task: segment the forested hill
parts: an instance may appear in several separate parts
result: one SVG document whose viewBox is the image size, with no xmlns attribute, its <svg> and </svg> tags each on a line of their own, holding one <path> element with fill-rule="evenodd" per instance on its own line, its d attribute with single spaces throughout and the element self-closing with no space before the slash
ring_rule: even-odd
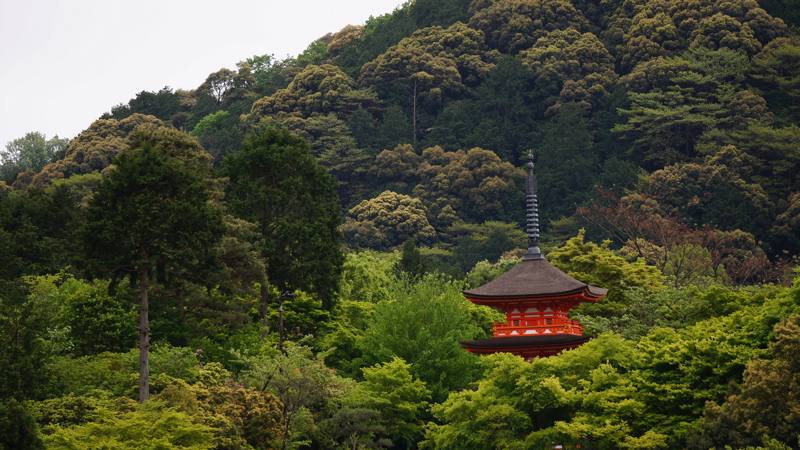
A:
<svg viewBox="0 0 800 450">
<path fill-rule="evenodd" d="M 800 6 L 795 0 L 411 0 L 392 12 L 323 36 L 294 58 L 257 55 L 212 73 L 194 90 L 143 91 L 107 112 L 70 141 L 32 133 L 9 143 L 0 160 L 0 392 L 0 448 L 126 448 L 542 448 L 560 443 L 585 448 L 797 447 L 799 441 L 800 283 L 796 277 L 800 245 Z M 610 289 L 607 299 L 573 311 L 593 340 L 576 350 L 530 363 L 506 354 L 477 358 L 460 348 L 458 341 L 487 336 L 501 316 L 465 301 L 460 291 L 482 284 L 515 264 L 524 245 L 524 165 L 531 150 L 535 157 L 545 252 L 552 263 L 579 280 Z"/>
<path fill-rule="evenodd" d="M 778 265 L 800 252 L 799 88 L 800 48 L 793 30 L 798 21 L 793 2 L 720 1 L 505 1 L 427 0 L 407 3 L 393 12 L 321 37 L 298 56 L 280 61 L 269 55 L 256 56 L 211 74 L 196 90 L 143 91 L 90 126 L 53 163 L 4 169 L 5 180 L 16 188 L 103 169 L 119 151 L 129 133 L 142 123 L 157 122 L 191 132 L 218 162 L 239 148 L 246 129 L 264 118 L 282 124 L 308 141 L 316 158 L 338 179 L 340 199 L 348 218 L 343 230 L 351 247 L 383 249 L 395 247 L 410 237 L 450 252 L 461 223 L 520 222 L 519 172 L 512 169 L 531 148 L 537 157 L 543 219 L 551 237 L 562 239 L 587 226 L 590 238 L 612 238 L 618 245 L 641 239 L 653 245 L 634 245 L 637 254 L 662 267 L 674 246 L 690 244 L 706 251 L 737 282 L 779 279 L 785 275 Z"/>
</svg>

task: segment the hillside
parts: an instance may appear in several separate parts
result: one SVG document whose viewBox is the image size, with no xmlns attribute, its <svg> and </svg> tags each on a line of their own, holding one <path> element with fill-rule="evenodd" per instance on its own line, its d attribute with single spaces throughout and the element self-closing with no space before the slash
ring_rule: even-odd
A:
<svg viewBox="0 0 800 450">
<path fill-rule="evenodd" d="M 800 6 L 793 1 L 629 0 L 411 0 L 390 13 L 322 36 L 297 57 L 254 56 L 212 73 L 194 90 L 142 91 L 126 104 L 117 105 L 68 142 L 33 133 L 9 143 L 0 161 L 0 360 L 7 369 L 0 386 L 0 447 L 152 446 L 159 442 L 170 448 L 538 448 L 559 443 L 586 448 L 797 448 L 799 420 L 800 288 L 796 269 L 800 248 Z M 518 262 L 524 245 L 524 165 L 531 151 L 535 157 L 545 252 L 549 261 L 576 278 L 610 289 L 605 301 L 575 310 L 591 341 L 578 349 L 530 362 L 506 354 L 480 358 L 462 351 L 457 342 L 488 335 L 498 313 L 466 302 L 460 292 L 489 280 Z M 21 426 L 3 428 L 8 417 L 27 418 Z M 151 342 L 149 368 L 137 357 Z"/>
</svg>

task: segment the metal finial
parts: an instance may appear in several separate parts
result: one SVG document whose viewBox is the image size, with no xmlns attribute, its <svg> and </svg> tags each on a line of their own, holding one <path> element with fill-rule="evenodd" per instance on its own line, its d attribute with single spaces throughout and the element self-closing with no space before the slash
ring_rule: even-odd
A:
<svg viewBox="0 0 800 450">
<path fill-rule="evenodd" d="M 544 259 L 539 246 L 540 232 L 539 225 L 537 187 L 536 178 L 534 172 L 534 156 L 532 150 L 528 153 L 528 172 L 526 186 L 526 223 L 527 221 L 526 233 L 528 237 L 528 248 L 526 253 L 523 257 L 523 260 L 535 260 Z"/>
</svg>

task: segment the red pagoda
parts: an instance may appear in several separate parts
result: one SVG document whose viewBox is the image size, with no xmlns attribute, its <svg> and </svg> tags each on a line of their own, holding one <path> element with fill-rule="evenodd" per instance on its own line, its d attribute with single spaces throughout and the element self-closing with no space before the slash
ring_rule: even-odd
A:
<svg viewBox="0 0 800 450">
<path fill-rule="evenodd" d="M 552 265 L 544 258 L 539 247 L 539 227 L 537 189 L 534 171 L 533 155 L 529 154 L 526 194 L 528 248 L 520 263 L 495 279 L 481 286 L 464 292 L 465 297 L 473 303 L 490 306 L 503 311 L 506 316 L 506 321 L 494 325 L 492 338 L 460 342 L 471 353 L 481 354 L 508 352 L 521 356 L 526 359 L 554 355 L 566 349 L 575 348 L 590 339 L 583 336 L 581 324 L 568 318 L 569 311 L 581 302 L 596 302 L 606 295 L 607 290 L 589 285 L 573 278 Z"/>
</svg>

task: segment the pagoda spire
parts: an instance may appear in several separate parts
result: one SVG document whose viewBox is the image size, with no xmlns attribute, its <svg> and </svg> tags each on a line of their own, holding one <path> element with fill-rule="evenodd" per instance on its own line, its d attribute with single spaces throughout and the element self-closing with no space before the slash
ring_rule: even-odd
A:
<svg viewBox="0 0 800 450">
<path fill-rule="evenodd" d="M 528 248 L 522 260 L 539 260 L 544 259 L 539 246 L 540 235 L 538 206 L 537 185 L 536 178 L 534 172 L 534 156 L 532 151 L 529 151 L 527 164 L 528 172 L 526 184 L 526 223 L 527 221 L 526 233 L 528 237 Z"/>
</svg>

